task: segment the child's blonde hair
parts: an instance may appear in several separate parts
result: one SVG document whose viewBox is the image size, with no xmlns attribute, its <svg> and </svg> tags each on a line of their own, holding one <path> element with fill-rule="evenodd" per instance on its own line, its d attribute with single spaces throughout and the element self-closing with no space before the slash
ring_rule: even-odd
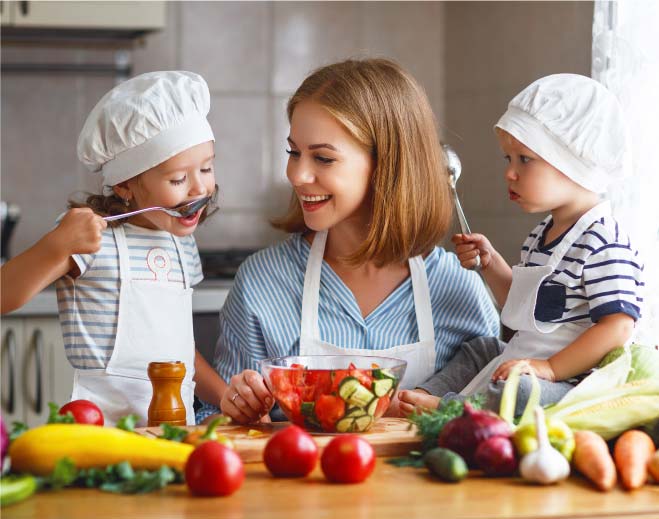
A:
<svg viewBox="0 0 659 519">
<path fill-rule="evenodd" d="M 353 254 L 343 259 L 349 264 L 358 265 L 370 260 L 379 266 L 404 262 L 411 257 L 428 254 L 442 238 L 450 226 L 453 207 L 449 192 L 445 162 L 439 143 L 434 115 L 424 91 L 413 78 L 394 62 L 384 59 L 346 60 L 320 68 L 307 77 L 288 102 L 287 109 L 289 122 L 297 105 L 302 101 L 311 100 L 323 106 L 372 155 L 375 165 L 371 180 L 372 220 L 365 243 Z M 287 214 L 271 223 L 274 227 L 289 232 L 304 232 L 310 230 L 305 226 L 302 210 L 294 193 Z"/>
</svg>

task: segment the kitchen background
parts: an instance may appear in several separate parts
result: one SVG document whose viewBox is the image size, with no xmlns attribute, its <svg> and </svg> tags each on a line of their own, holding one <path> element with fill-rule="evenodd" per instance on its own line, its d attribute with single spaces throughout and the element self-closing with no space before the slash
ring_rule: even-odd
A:
<svg viewBox="0 0 659 519">
<path fill-rule="evenodd" d="M 510 262 L 516 261 L 521 242 L 538 217 L 523 214 L 508 198 L 492 126 L 513 95 L 537 77 L 560 71 L 590 74 L 593 2 L 170 2 L 164 3 L 164 28 L 133 42 L 125 53 L 100 46 L 6 41 L 3 31 L 1 199 L 19 205 L 22 213 L 10 245 L 12 255 L 21 252 L 49 230 L 71 194 L 80 190 L 97 191 L 100 185 L 78 163 L 75 150 L 78 133 L 89 110 L 122 75 L 85 71 L 84 65 L 132 66 L 132 75 L 152 70 L 183 69 L 199 72 L 207 80 L 212 94 L 210 121 L 217 138 L 217 166 L 221 211 L 195 233 L 200 249 L 260 248 L 283 237 L 268 226 L 268 219 L 285 210 L 290 192 L 285 176 L 286 101 L 305 76 L 320 65 L 353 56 L 382 56 L 396 59 L 414 75 L 426 89 L 439 122 L 441 138 L 455 147 L 463 161 L 463 174 L 458 187 L 471 228 L 488 234 Z M 27 64 L 73 65 L 70 72 L 26 72 Z M 76 14 L 76 2 L 47 2 L 59 4 L 57 19 Z M 139 7 L 140 2 L 116 2 L 120 4 Z M 97 12 L 109 21 L 113 13 Z"/>
<path fill-rule="evenodd" d="M 525 214 L 509 201 L 502 173 L 504 164 L 491 128 L 513 95 L 536 78 L 559 71 L 590 75 L 593 44 L 593 14 L 603 6 L 589 1 L 372 2 L 0 2 L 2 31 L 0 198 L 21 211 L 8 248 L 12 256 L 23 251 L 50 229 L 73 193 L 100 190 L 99 182 L 78 163 L 75 150 L 78 134 L 89 111 L 106 91 L 126 77 L 152 70 L 183 69 L 199 72 L 207 80 L 212 95 L 210 121 L 216 136 L 216 164 L 221 210 L 195 232 L 209 278 L 227 268 L 221 263 L 229 251 L 259 249 L 284 237 L 269 227 L 268 220 L 286 209 L 291 192 L 285 176 L 287 123 L 284 110 L 287 99 L 311 69 L 349 57 L 376 56 L 394 58 L 410 71 L 426 90 L 438 120 L 441 139 L 456 147 L 464 166 L 458 189 L 471 229 L 486 233 L 510 263 L 516 263 L 521 242 L 539 217 Z M 67 401 L 71 387 L 71 369 L 65 357 L 52 289 L 2 320 L 2 416 L 31 424 L 42 423 L 47 415 L 46 400 Z M 207 280 L 194 294 L 195 332 L 198 347 L 210 360 L 215 343 L 217 316 L 231 282 Z"/>
</svg>

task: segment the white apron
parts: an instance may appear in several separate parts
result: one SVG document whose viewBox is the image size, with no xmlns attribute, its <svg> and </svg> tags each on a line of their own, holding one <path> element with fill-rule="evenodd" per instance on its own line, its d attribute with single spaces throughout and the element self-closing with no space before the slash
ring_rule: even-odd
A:
<svg viewBox="0 0 659 519">
<path fill-rule="evenodd" d="M 316 232 L 311 248 L 306 268 L 302 304 L 300 348 L 300 355 L 359 355 L 392 357 L 407 360 L 407 368 L 399 389 L 412 389 L 424 382 L 435 373 L 435 338 L 429 289 L 424 261 L 420 256 L 409 259 L 419 337 L 419 342 L 380 350 L 343 348 L 321 341 L 318 320 L 318 315 L 320 280 L 324 251 L 328 231 Z"/>
<path fill-rule="evenodd" d="M 546 360 L 566 347 L 587 329 L 590 325 L 573 323 L 552 323 L 537 321 L 534 315 L 538 292 L 543 281 L 554 272 L 561 260 L 574 243 L 588 228 L 595 221 L 610 214 L 610 202 L 602 202 L 585 213 L 575 224 L 555 247 L 547 265 L 526 267 L 516 266 L 512 267 L 512 282 L 509 293 L 501 314 L 501 322 L 511 329 L 517 331 L 505 348 L 503 353 L 495 358 L 462 390 L 461 394 L 467 396 L 480 392 L 485 392 L 497 367 L 506 360 L 530 358 Z M 536 246 L 542 236 L 537 236 L 526 253 L 526 258 Z"/>
<path fill-rule="evenodd" d="M 186 373 L 181 391 L 186 410 L 188 425 L 195 425 L 193 404 L 194 394 L 194 368 L 195 352 L 192 319 L 192 291 L 181 245 L 177 237 L 173 237 L 183 272 L 183 287 L 152 281 L 132 279 L 128 250 L 123 225 L 113 229 L 119 255 L 120 285 L 118 324 L 113 352 L 106 369 L 75 369 L 72 399 L 87 399 L 96 403 L 102 410 L 106 425 L 114 425 L 119 418 L 131 413 L 138 414 L 141 418 L 137 425 L 143 426 L 147 425 L 148 409 L 152 395 L 152 386 L 147 373 L 148 364 L 153 361 L 181 361 L 185 363 Z M 169 256 L 163 249 L 155 248 L 148 253 L 147 262 L 157 279 L 168 274 L 172 267 Z"/>
</svg>

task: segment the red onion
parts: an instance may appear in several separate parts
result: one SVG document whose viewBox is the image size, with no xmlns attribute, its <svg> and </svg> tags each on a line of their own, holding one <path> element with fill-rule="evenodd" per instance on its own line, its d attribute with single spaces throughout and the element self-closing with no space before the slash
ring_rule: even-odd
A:
<svg viewBox="0 0 659 519">
<path fill-rule="evenodd" d="M 495 436 L 509 437 L 513 434 L 509 424 L 493 412 L 481 410 L 474 410 L 469 403 L 465 401 L 463 415 L 448 422 L 443 428 L 438 439 L 438 445 L 451 450 L 463 457 L 469 466 L 473 468 L 477 466 L 474 456 L 476 450 L 480 443 L 489 438 Z"/>
<path fill-rule="evenodd" d="M 477 447 L 474 457 L 477 464 L 488 476 L 508 476 L 513 474 L 517 468 L 517 460 L 515 456 L 515 450 L 512 442 L 509 438 L 500 436 L 493 436 L 482 442 Z"/>
</svg>

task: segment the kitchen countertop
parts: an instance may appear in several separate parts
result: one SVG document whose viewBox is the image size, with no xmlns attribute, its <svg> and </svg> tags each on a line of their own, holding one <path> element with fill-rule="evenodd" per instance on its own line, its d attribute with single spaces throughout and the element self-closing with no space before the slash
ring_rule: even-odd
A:
<svg viewBox="0 0 659 519">
<path fill-rule="evenodd" d="M 194 313 L 215 312 L 219 312 L 224 302 L 233 283 L 231 279 L 208 279 L 203 281 L 194 288 L 192 304 Z M 58 316 L 56 292 L 53 285 L 37 295 L 29 302 L 19 309 L 6 315 L 8 317 L 47 316 Z"/>
<path fill-rule="evenodd" d="M 325 481 L 318 466 L 307 479 L 274 479 L 261 463 L 246 464 L 246 478 L 241 489 L 231 496 L 215 498 L 192 498 L 184 485 L 172 485 L 158 492 L 139 496 L 117 495 L 92 489 L 71 489 L 55 492 L 44 492 L 2 510 L 2 518 L 77 519 L 130 518 L 209 518 L 308 519 L 312 517 L 373 518 L 384 519 L 477 518 L 558 518 L 601 519 L 605 517 L 628 518 L 659 518 L 659 485 L 648 485 L 634 492 L 625 492 L 619 488 L 603 493 L 593 489 L 585 480 L 575 477 L 556 485 L 544 487 L 524 484 L 520 479 L 471 477 L 457 484 L 442 483 L 431 478 L 425 470 L 395 467 L 378 458 L 374 474 L 365 483 L 350 485 L 331 484 Z"/>
</svg>

